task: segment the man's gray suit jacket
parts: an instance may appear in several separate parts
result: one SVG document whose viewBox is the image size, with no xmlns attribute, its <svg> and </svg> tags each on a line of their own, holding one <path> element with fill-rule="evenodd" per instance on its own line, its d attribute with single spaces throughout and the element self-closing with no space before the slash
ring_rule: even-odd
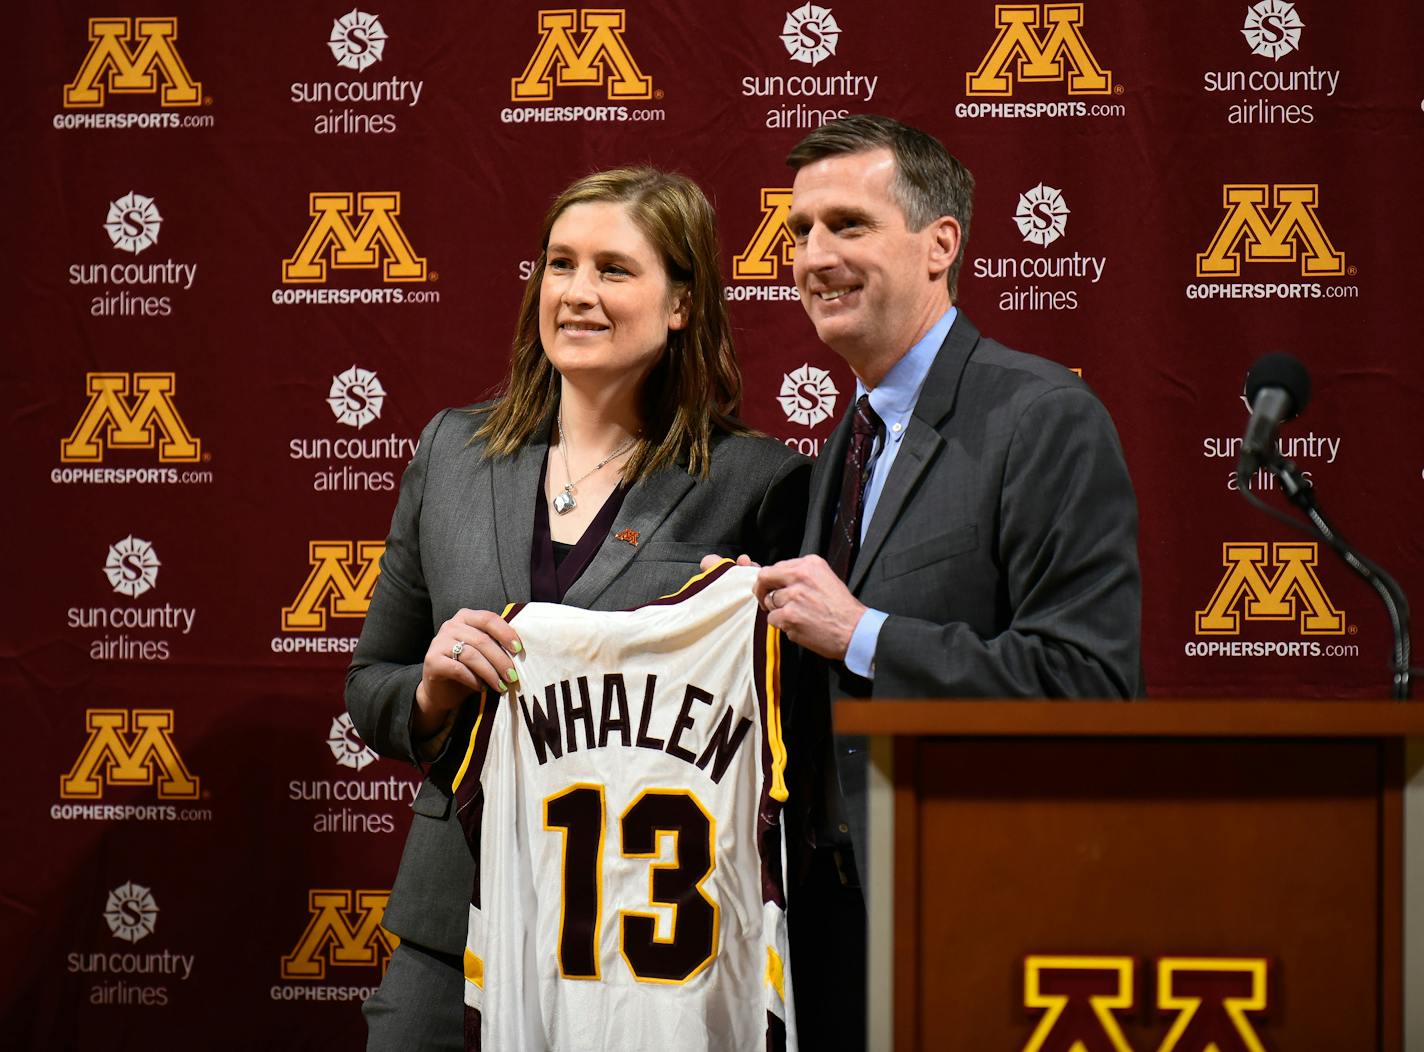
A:
<svg viewBox="0 0 1424 1052">
<path fill-rule="evenodd" d="M 405 474 L 373 598 L 347 678 L 346 701 L 358 734 L 381 755 L 418 763 L 409 725 L 424 655 L 439 626 L 462 608 L 502 611 L 508 603 L 529 601 L 535 505 L 549 429 L 510 457 L 484 459 L 482 442 L 471 442 L 482 416 L 453 408 L 437 415 L 423 432 L 417 453 Z M 793 555 L 804 525 L 809 462 L 770 438 L 721 435 L 715 439 L 709 478 L 697 479 L 681 468 L 666 470 L 631 487 L 602 547 L 563 599 L 567 605 L 606 610 L 627 609 L 675 591 L 697 572 L 700 558 L 709 553 L 750 556 L 763 564 Z M 443 756 L 435 761 L 413 804 L 414 816 L 383 924 L 401 938 L 457 957 L 463 953 L 475 866 L 451 804 L 450 784 L 458 734 L 453 734 Z M 636 534 L 636 545 L 616 537 L 627 529 Z"/>
</svg>

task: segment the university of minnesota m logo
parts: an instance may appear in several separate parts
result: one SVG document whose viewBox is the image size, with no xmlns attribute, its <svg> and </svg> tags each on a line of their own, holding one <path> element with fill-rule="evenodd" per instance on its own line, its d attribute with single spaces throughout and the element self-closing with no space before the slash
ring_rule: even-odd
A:
<svg viewBox="0 0 1424 1052">
<path fill-rule="evenodd" d="M 281 974 L 284 979 L 322 980 L 328 964 L 339 967 L 370 967 L 379 963 L 383 974 L 391 953 L 399 943 L 398 937 L 379 926 L 390 892 L 381 890 L 311 889 L 309 893 L 310 920 L 292 952 L 282 958 Z"/>
<path fill-rule="evenodd" d="M 1314 568 L 1318 559 L 1318 545 L 1314 542 L 1277 542 L 1271 545 L 1269 562 L 1266 543 L 1227 543 L 1223 545 L 1224 576 L 1205 608 L 1196 612 L 1196 630 L 1198 635 L 1227 635 L 1240 633 L 1243 603 L 1245 618 L 1251 620 L 1286 621 L 1298 619 L 1301 633 L 1309 635 L 1339 635 L 1346 631 L 1344 614 L 1334 607 L 1324 590 Z M 1276 568 L 1268 574 L 1267 566 Z"/>
<path fill-rule="evenodd" d="M 512 80 L 512 100 L 518 102 L 546 101 L 552 98 L 554 86 L 606 87 L 608 100 L 650 100 L 653 96 L 652 79 L 641 72 L 623 38 L 626 16 L 625 10 L 587 9 L 540 11 L 538 19 L 540 38 L 534 53 L 522 74 Z M 583 35 L 576 44 L 573 35 L 576 30 Z"/>
<path fill-rule="evenodd" d="M 309 542 L 309 555 L 312 569 L 292 604 L 282 609 L 282 631 L 316 632 L 325 630 L 328 616 L 344 618 L 363 618 L 367 613 L 376 581 L 380 573 L 379 560 L 385 549 L 385 541 L 362 541 L 323 540 Z"/>
<path fill-rule="evenodd" d="M 1030 956 L 1025 959 L 1024 1006 L 1044 1013 L 1022 1052 L 1076 1052 L 1080 1050 L 1134 1052 L 1117 1018 L 1135 1009 L 1136 961 L 1129 956 Z M 1268 1006 L 1268 961 L 1261 958 L 1213 958 L 1161 957 L 1155 963 L 1156 1009 L 1162 1013 L 1177 1013 L 1157 1052 L 1266 1052 L 1249 1016 L 1264 1013 Z"/>
<path fill-rule="evenodd" d="M 789 188 L 763 188 L 760 195 L 761 221 L 745 250 L 733 258 L 733 280 L 768 280 L 776 278 L 783 267 L 789 267 L 793 264 L 795 247 L 794 238 L 787 225 L 793 189 Z"/>
<path fill-rule="evenodd" d="M 89 401 L 71 434 L 61 442 L 61 460 L 67 463 L 93 463 L 102 461 L 106 447 L 122 450 L 151 450 L 157 445 L 160 461 L 168 463 L 191 463 L 201 460 L 201 442 L 193 436 L 177 410 L 173 397 L 176 389 L 176 378 L 174 373 L 136 372 L 132 373 L 87 373 L 86 378 Z"/>
<path fill-rule="evenodd" d="M 424 281 L 427 277 L 427 259 L 417 256 L 399 221 L 401 195 L 397 192 L 368 192 L 357 194 L 338 192 L 310 193 L 309 206 L 312 222 L 292 257 L 283 261 L 283 283 L 315 283 L 326 281 L 328 262 L 337 269 L 374 269 L 383 264 L 383 280 L 390 282 Z"/>
<path fill-rule="evenodd" d="M 89 737 L 70 771 L 60 779 L 61 796 L 66 799 L 100 799 L 106 784 L 117 786 L 147 786 L 157 784 L 159 799 L 196 799 L 199 795 L 199 780 L 188 771 L 172 740 L 173 710 L 88 710 L 86 723 Z"/>
<path fill-rule="evenodd" d="M 1307 277 L 1340 276 L 1346 273 L 1345 255 L 1335 249 L 1316 215 L 1320 187 L 1312 184 L 1230 184 L 1223 188 L 1223 206 L 1227 212 L 1206 251 L 1196 256 L 1196 274 L 1200 277 L 1233 277 L 1239 275 L 1243 256 L 1246 262 L 1295 263 L 1299 255 L 1302 275 Z M 1268 207 L 1274 211 L 1267 217 Z"/>
<path fill-rule="evenodd" d="M 1067 81 L 1067 92 L 1072 95 L 1108 94 L 1112 92 L 1112 71 L 1103 69 L 1087 45 L 1082 34 L 1084 4 L 1050 4 L 995 5 L 995 17 L 999 32 L 978 68 L 967 75 L 966 93 L 971 96 L 1010 96 L 1013 92 L 1015 78 L 1032 83 Z"/>
<path fill-rule="evenodd" d="M 64 106 L 68 108 L 97 108 L 105 104 L 106 90 L 121 94 L 150 94 L 159 91 L 160 76 L 162 81 L 160 100 L 164 107 L 196 106 L 202 103 L 201 84 L 193 80 L 174 45 L 178 35 L 177 18 L 91 18 L 88 23 L 89 50 L 73 80 L 63 90 Z"/>
</svg>

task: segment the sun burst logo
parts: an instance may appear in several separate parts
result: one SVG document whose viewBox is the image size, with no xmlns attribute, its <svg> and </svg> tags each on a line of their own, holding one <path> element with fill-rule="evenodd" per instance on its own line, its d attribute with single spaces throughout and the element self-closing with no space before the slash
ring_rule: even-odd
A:
<svg viewBox="0 0 1424 1052">
<path fill-rule="evenodd" d="M 1295 10 L 1294 5 L 1283 0 L 1261 0 L 1248 9 L 1242 32 L 1253 53 L 1275 60 L 1297 49 L 1304 24 Z"/>
<path fill-rule="evenodd" d="M 360 739 L 355 730 L 353 722 L 348 713 L 343 713 L 332 720 L 326 742 L 339 765 L 359 771 L 378 759 L 378 755 Z"/>
<path fill-rule="evenodd" d="M 827 419 L 834 413 L 838 392 L 828 371 L 806 364 L 784 376 L 778 400 L 789 421 L 811 427 Z"/>
<path fill-rule="evenodd" d="M 335 416 L 340 423 L 360 429 L 380 417 L 386 393 L 374 371 L 359 368 L 353 364 L 349 369 L 333 377 L 327 400 Z"/>
<path fill-rule="evenodd" d="M 158 239 L 162 218 L 152 198 L 132 192 L 110 203 L 104 228 L 116 248 L 138 254 L 155 243 Z"/>
<path fill-rule="evenodd" d="M 382 59 L 387 37 L 378 17 L 354 9 L 334 22 L 328 44 L 339 66 L 359 71 L 363 71 Z"/>
<path fill-rule="evenodd" d="M 154 933 L 159 909 L 149 888 L 128 882 L 108 893 L 104 916 L 113 935 L 124 941 L 135 943 Z"/>
<path fill-rule="evenodd" d="M 152 545 L 148 542 L 131 535 L 110 546 L 104 571 L 114 591 L 135 598 L 155 587 L 160 562 Z"/>
<path fill-rule="evenodd" d="M 814 65 L 835 54 L 840 28 L 830 10 L 808 3 L 786 14 L 781 38 L 792 60 Z"/>
<path fill-rule="evenodd" d="M 1014 220 L 1025 241 L 1047 246 L 1065 234 L 1067 217 L 1070 211 L 1059 189 L 1041 183 L 1030 190 L 1020 195 Z"/>
</svg>

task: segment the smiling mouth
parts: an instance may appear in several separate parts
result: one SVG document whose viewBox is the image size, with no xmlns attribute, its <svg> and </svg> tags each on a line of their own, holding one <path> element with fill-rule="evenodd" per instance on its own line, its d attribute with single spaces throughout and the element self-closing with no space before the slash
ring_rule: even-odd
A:
<svg viewBox="0 0 1424 1052">
<path fill-rule="evenodd" d="M 564 322 L 559 325 L 561 331 L 578 333 L 585 332 L 599 332 L 606 331 L 608 327 L 604 325 L 586 322 Z"/>
<path fill-rule="evenodd" d="M 829 302 L 838 300 L 843 297 L 856 290 L 856 287 L 831 290 L 827 290 L 816 292 L 816 297 L 823 301 Z"/>
</svg>

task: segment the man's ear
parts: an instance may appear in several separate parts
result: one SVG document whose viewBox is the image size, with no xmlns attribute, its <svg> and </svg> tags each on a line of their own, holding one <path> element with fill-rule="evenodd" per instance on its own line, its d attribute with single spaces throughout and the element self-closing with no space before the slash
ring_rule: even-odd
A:
<svg viewBox="0 0 1424 1052">
<path fill-rule="evenodd" d="M 943 216 L 931 223 L 925 232 L 930 239 L 928 260 L 929 268 L 929 276 L 932 282 L 943 280 L 958 254 L 961 241 L 961 229 L 957 219 L 949 216 Z"/>
</svg>

